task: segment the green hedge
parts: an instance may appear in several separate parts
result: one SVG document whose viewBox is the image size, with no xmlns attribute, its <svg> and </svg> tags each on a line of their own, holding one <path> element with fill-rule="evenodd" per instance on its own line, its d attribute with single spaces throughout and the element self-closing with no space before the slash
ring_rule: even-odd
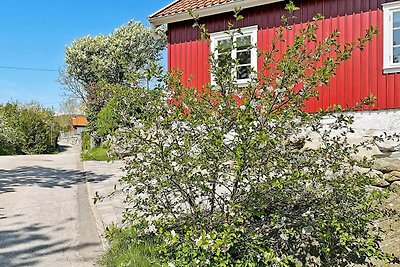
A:
<svg viewBox="0 0 400 267">
<path fill-rule="evenodd" d="M 18 103 L 8 103 L 4 105 L 0 105 L 0 154 L 4 155 L 25 154 L 34 154 L 53 153 L 57 151 L 58 147 L 57 141 L 60 134 L 60 127 L 55 119 L 54 114 L 51 110 L 44 108 L 37 104 L 22 105 Z"/>
</svg>

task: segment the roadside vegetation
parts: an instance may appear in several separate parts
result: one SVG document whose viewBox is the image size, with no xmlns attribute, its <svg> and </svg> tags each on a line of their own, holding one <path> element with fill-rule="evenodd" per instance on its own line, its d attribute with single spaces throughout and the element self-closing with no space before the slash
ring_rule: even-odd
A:
<svg viewBox="0 0 400 267">
<path fill-rule="evenodd" d="M 4 105 L 0 105 L 0 155 L 38 154 L 50 153 L 54 153 L 58 152 L 58 148 L 57 141 L 60 134 L 60 127 L 55 118 L 54 113 L 50 110 L 42 107 L 38 104 L 34 103 L 30 104 L 8 103 Z"/>
<path fill-rule="evenodd" d="M 161 58 L 161 52 L 164 48 L 166 44 L 166 38 L 164 33 L 160 29 L 156 32 L 149 28 L 144 27 L 141 23 L 137 22 L 131 21 L 117 29 L 109 35 L 101 35 L 93 37 L 87 36 L 76 39 L 71 45 L 66 48 L 65 68 L 60 74 L 60 82 L 64 85 L 66 93 L 82 100 L 85 105 L 85 113 L 88 115 L 89 125 L 88 131 L 98 144 L 104 141 L 104 129 L 101 135 L 98 134 L 99 128 L 96 123 L 100 113 L 115 96 L 120 93 L 123 89 L 132 88 L 142 85 L 146 85 L 153 80 L 157 79 L 156 74 L 160 72 L 157 63 Z M 109 114 L 112 120 L 108 123 L 114 123 L 118 116 Z M 148 73 L 152 74 L 150 79 Z M 103 110 L 103 114 L 108 112 Z"/>
<path fill-rule="evenodd" d="M 83 147 L 83 151 L 95 148 L 94 151 L 90 151 L 81 157 L 87 158 L 88 153 L 99 155 L 104 152 L 102 148 L 107 141 L 108 136 L 112 135 L 115 129 L 119 127 L 123 111 L 128 117 L 130 110 L 120 110 L 120 101 L 134 99 L 135 95 L 131 93 L 132 89 L 143 86 L 149 89 L 151 84 L 161 78 L 162 69 L 157 62 L 161 59 L 161 53 L 166 45 L 166 39 L 165 32 L 161 29 L 155 30 L 145 27 L 139 22 L 131 21 L 117 29 L 109 35 L 87 36 L 76 39 L 71 45 L 66 48 L 65 69 L 61 71 L 59 81 L 64 86 L 66 94 L 71 99 L 75 100 L 79 99 L 85 108 L 89 123 L 87 131 L 89 133 L 91 148 Z"/>
<path fill-rule="evenodd" d="M 112 227 L 107 230 L 107 237 L 110 243 L 110 247 L 100 260 L 100 264 L 107 266 L 129 266 L 152 267 L 162 267 L 158 258 L 157 248 L 152 240 L 137 240 L 135 232 L 135 228 L 128 227 L 123 229 L 116 227 Z"/>
<path fill-rule="evenodd" d="M 55 120 L 56 120 L 60 127 L 60 131 L 63 133 L 66 133 L 71 132 L 72 126 L 72 120 L 71 115 L 57 115 L 59 116 L 55 116 Z"/>
<path fill-rule="evenodd" d="M 347 135 L 352 132 L 353 117 L 348 111 L 373 105 L 375 97 L 370 95 L 360 100 L 360 105 L 344 110 L 338 105 L 311 115 L 305 111 L 305 102 L 318 97 L 322 86 L 327 85 L 339 65 L 350 58 L 355 49 L 363 50 L 378 32 L 372 27 L 355 42 L 338 45 L 339 32 L 335 31 L 318 41 L 318 22 L 324 18 L 320 15 L 296 34 L 290 46 L 284 38 L 298 9 L 290 0 L 286 7 L 288 15 L 282 17 L 282 26 L 267 51 L 257 51 L 263 62 L 263 68 L 256 73 L 250 69 L 250 81 L 246 87 L 239 87 L 231 70 L 237 70 L 240 62 L 230 57 L 210 55 L 210 65 L 215 84 L 207 84 L 201 91 L 183 86 L 179 71 L 174 70 L 162 79 L 154 73 L 155 89 L 149 90 L 149 77 L 141 68 L 117 77 L 96 67 L 90 70 L 97 80 L 85 80 L 79 75 L 91 73 L 80 68 L 71 68 L 68 73 L 82 82 L 89 104 L 92 137 L 107 142 L 116 158 L 125 158 L 127 175 L 120 180 L 126 203 L 131 206 L 124 214 L 123 227 L 109 229 L 107 234 L 111 246 L 101 262 L 107 266 L 164 266 L 172 267 L 189 266 L 353 266 L 358 265 L 379 266 L 383 263 L 399 262 L 395 256 L 384 252 L 380 246 L 382 231 L 375 222 L 393 215 L 391 210 L 380 205 L 389 195 L 389 191 L 373 189 L 374 180 L 369 173 L 357 171 L 372 164 L 367 159 L 355 160 L 354 155 L 362 148 L 368 148 L 381 137 L 358 144 L 348 144 Z M 230 40 L 216 50 L 227 55 L 240 44 L 233 41 L 242 33 L 234 25 L 243 18 L 238 10 L 227 34 Z M 73 43 L 73 48 L 79 51 L 90 38 Z M 91 49 L 104 47 L 103 37 L 99 37 Z M 67 49 L 67 60 L 81 54 Z M 205 37 L 209 34 L 199 20 L 197 24 Z M 319 146 L 311 148 L 306 145 L 317 138 Z M 326 118 L 330 118 L 330 124 L 322 123 Z M 253 49 L 252 45 L 246 44 L 248 50 Z M 279 50 L 282 44 L 287 49 Z"/>
<path fill-rule="evenodd" d="M 118 158 L 109 155 L 109 151 L 107 147 L 103 146 L 98 146 L 100 147 L 96 147 L 85 150 L 81 153 L 81 156 L 82 160 L 87 161 L 111 161 L 116 159 Z"/>
</svg>

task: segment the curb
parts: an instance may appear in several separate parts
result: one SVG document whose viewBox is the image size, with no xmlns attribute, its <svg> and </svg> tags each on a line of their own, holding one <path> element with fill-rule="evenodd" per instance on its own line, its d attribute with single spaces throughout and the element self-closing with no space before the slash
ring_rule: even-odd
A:
<svg viewBox="0 0 400 267">
<path fill-rule="evenodd" d="M 90 207 L 95 223 L 96 231 L 99 237 L 103 250 L 105 250 L 109 247 L 108 244 L 107 240 L 105 239 L 104 234 L 105 226 L 98 211 L 96 206 L 93 201 L 92 197 L 95 195 L 90 182 L 90 178 L 87 173 L 84 166 L 84 162 L 80 159 L 78 165 L 79 168 L 84 174 L 86 182 L 86 186 L 88 194 Z"/>
<path fill-rule="evenodd" d="M 98 235 L 102 244 L 103 249 L 107 249 L 109 247 L 108 244 L 108 243 L 104 235 L 105 226 L 98 211 L 97 212 L 97 208 L 93 201 L 94 200 L 90 197 L 94 196 L 94 193 L 90 182 L 88 180 L 86 183 L 89 196 L 89 199 L 92 212 L 93 216 L 95 220 L 96 228 Z M 85 175 L 86 177 L 86 172 Z"/>
</svg>

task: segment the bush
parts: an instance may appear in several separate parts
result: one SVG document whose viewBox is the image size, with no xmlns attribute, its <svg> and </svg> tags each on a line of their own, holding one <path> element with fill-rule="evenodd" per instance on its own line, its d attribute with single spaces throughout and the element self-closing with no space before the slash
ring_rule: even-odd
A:
<svg viewBox="0 0 400 267">
<path fill-rule="evenodd" d="M 0 153 L 5 154 L 35 154 L 52 153 L 56 151 L 58 147 L 57 143 L 60 132 L 60 128 L 54 117 L 54 113 L 36 104 L 24 105 L 10 103 L 0 107 L 0 117 L 2 118 L 0 134 Z"/>
<path fill-rule="evenodd" d="M 134 242 L 155 238 L 162 266 L 349 266 L 367 263 L 372 266 L 374 259 L 388 261 L 394 258 L 384 253 L 379 246 L 380 230 L 373 223 L 389 213 L 377 207 L 386 196 L 384 192 L 373 190 L 371 176 L 355 171 L 355 166 L 367 164 L 354 161 L 352 156 L 362 147 L 368 147 L 369 142 L 353 145 L 347 143 L 347 134 L 353 132 L 351 125 L 353 118 L 338 107 L 312 114 L 304 112 L 304 102 L 318 96 L 317 88 L 328 83 L 338 65 L 349 58 L 356 47 L 362 49 L 377 31 L 371 28 L 357 42 L 341 46 L 337 44 L 339 33 L 334 31 L 321 42 L 316 41 L 317 23 L 311 23 L 294 38 L 294 43 L 283 52 L 273 45 L 270 51 L 260 51 L 265 66 L 246 87 L 239 87 L 232 75 L 232 69 L 223 67 L 216 57 L 211 57 L 211 72 L 215 77 L 216 85 L 207 85 L 200 93 L 195 89 L 182 86 L 180 77 L 169 76 L 168 91 L 157 101 L 151 102 L 142 101 L 142 108 L 148 116 L 128 118 L 132 126 L 117 130 L 114 142 L 117 148 L 122 146 L 131 156 L 127 161 L 127 176 L 122 179 L 126 200 L 131 206 L 125 214 L 125 222 L 135 229 L 132 235 Z M 320 136 L 320 147 L 313 149 L 306 148 L 303 143 L 311 141 L 310 135 Z M 238 61 L 224 57 L 224 66 L 238 66 Z M 283 41 L 284 26 L 279 30 L 274 44 Z M 369 96 L 362 100 L 360 106 L 373 102 L 374 98 Z M 291 12 L 298 9 L 290 2 L 286 7 Z M 328 117 L 333 121 L 327 126 L 321 122 Z M 161 100 L 169 98 L 169 106 Z M 231 42 L 231 50 L 237 44 Z M 314 21 L 322 19 L 319 15 Z"/>
<path fill-rule="evenodd" d="M 55 117 L 55 119 L 59 125 L 60 127 L 60 132 L 65 133 L 70 133 L 72 128 L 72 120 L 71 115 L 59 115 Z"/>
<path fill-rule="evenodd" d="M 141 88 L 140 87 L 132 88 L 126 86 L 116 85 L 103 85 L 104 89 L 113 93 L 111 98 L 100 111 L 97 117 L 96 124 L 97 134 L 104 139 L 108 136 L 113 134 L 118 128 L 129 127 L 132 125 L 128 118 L 134 117 L 139 118 L 139 117 L 148 116 L 144 111 L 142 107 L 143 105 L 142 101 L 152 102 L 154 101 L 158 101 L 161 93 L 159 90 L 153 90 Z"/>
<path fill-rule="evenodd" d="M 82 151 L 85 151 L 91 149 L 91 140 L 90 133 L 86 131 L 82 131 L 84 132 L 81 132 L 81 139 L 82 145 L 81 143 L 82 149 Z"/>
</svg>

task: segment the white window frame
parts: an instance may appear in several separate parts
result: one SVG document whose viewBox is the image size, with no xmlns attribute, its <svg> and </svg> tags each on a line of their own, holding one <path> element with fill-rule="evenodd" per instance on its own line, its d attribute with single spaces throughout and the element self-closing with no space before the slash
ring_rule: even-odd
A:
<svg viewBox="0 0 400 267">
<path fill-rule="evenodd" d="M 218 55 L 217 47 L 218 45 L 218 41 L 230 38 L 232 33 L 233 33 L 234 42 L 235 44 L 238 37 L 249 36 L 251 37 L 251 43 L 253 47 L 250 49 L 251 55 L 251 68 L 257 73 L 257 63 L 258 59 L 257 52 L 257 41 L 258 25 L 248 27 L 240 28 L 240 32 L 239 34 L 238 29 L 227 31 L 211 33 L 210 36 L 211 43 L 210 47 L 212 55 Z M 236 79 L 238 86 L 246 86 L 250 82 L 253 77 L 246 79 Z M 232 58 L 236 60 L 237 52 L 236 47 L 231 53 Z M 211 75 L 211 84 L 215 85 L 214 75 Z M 234 69 L 233 74 L 236 78 L 236 72 Z"/>
<path fill-rule="evenodd" d="M 385 74 L 391 73 L 395 73 L 400 72 L 400 63 L 393 63 L 393 30 L 394 32 L 393 23 L 393 12 L 400 12 L 400 1 L 395 1 L 397 2 L 387 3 L 382 5 L 383 8 L 384 18 L 383 46 L 384 50 L 383 53 L 384 55 L 383 70 Z"/>
</svg>

